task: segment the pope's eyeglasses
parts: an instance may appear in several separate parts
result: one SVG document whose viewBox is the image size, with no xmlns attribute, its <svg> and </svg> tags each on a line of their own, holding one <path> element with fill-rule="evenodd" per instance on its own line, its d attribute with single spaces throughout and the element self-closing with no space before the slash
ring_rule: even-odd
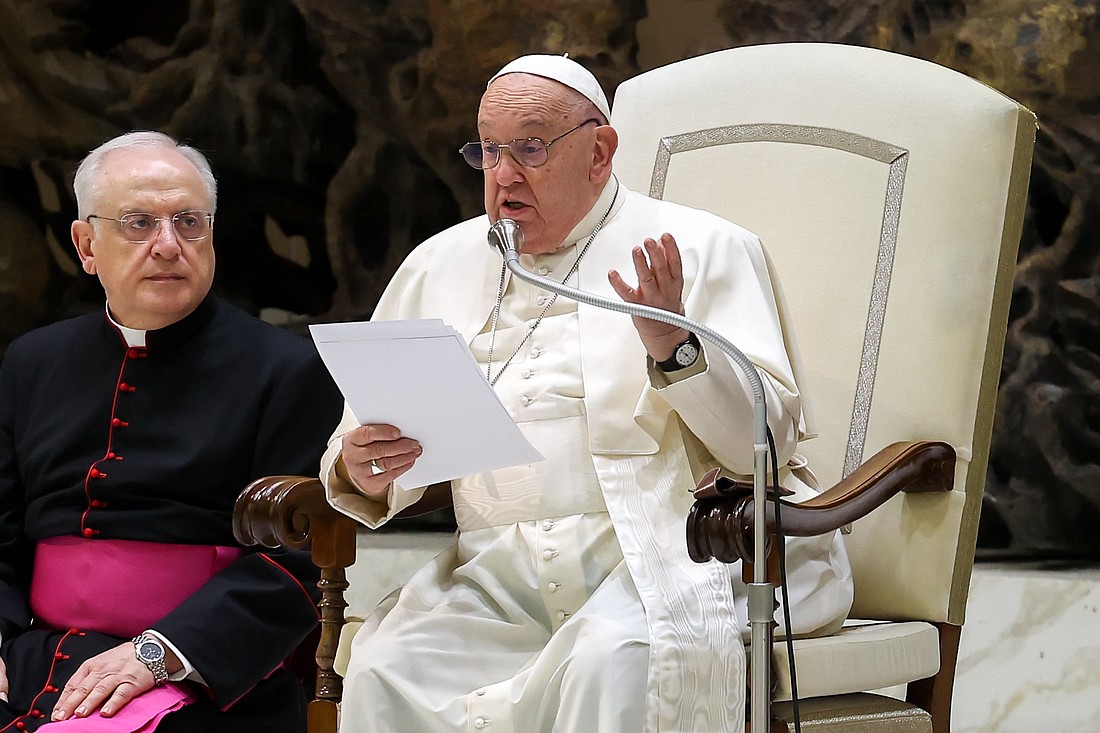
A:
<svg viewBox="0 0 1100 733">
<path fill-rule="evenodd" d="M 89 215 L 86 220 L 100 219 L 118 222 L 122 235 L 127 241 L 135 243 L 147 243 L 157 236 L 162 222 L 170 222 L 177 237 L 187 241 L 197 241 L 209 236 L 212 226 L 213 214 L 199 210 L 191 210 L 177 213 L 169 217 L 161 217 L 146 213 L 129 213 L 117 218 L 94 215 Z"/>
<path fill-rule="evenodd" d="M 468 142 L 458 150 L 470 167 L 480 170 L 491 169 L 499 164 L 502 150 L 507 149 L 518 164 L 527 168 L 537 168 L 547 163 L 550 146 L 573 132 L 590 123 L 601 124 L 598 119 L 590 118 L 549 141 L 544 141 L 538 137 L 518 138 L 504 144 L 486 140 Z"/>
</svg>

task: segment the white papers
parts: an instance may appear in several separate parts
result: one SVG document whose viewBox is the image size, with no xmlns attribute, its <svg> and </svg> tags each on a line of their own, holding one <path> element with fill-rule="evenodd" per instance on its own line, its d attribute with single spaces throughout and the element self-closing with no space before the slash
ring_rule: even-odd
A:
<svg viewBox="0 0 1100 733">
<path fill-rule="evenodd" d="M 497 397 L 461 336 L 440 319 L 424 320 L 338 323 L 310 325 L 310 331 L 321 357 L 360 424 L 390 423 L 421 444 L 424 452 L 411 469 L 397 480 L 405 487 L 418 487 L 492 470 L 543 460 L 522 434 Z"/>
</svg>

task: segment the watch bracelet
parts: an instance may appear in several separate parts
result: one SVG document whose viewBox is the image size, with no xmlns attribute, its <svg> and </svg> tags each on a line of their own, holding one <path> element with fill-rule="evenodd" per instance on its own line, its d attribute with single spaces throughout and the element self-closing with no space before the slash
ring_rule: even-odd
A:
<svg viewBox="0 0 1100 733">
<path fill-rule="evenodd" d="M 140 645 L 147 641 L 153 641 L 166 650 L 165 645 L 157 639 L 143 632 L 131 640 L 135 647 L 135 656 L 152 674 L 154 678 L 154 684 L 158 686 L 162 685 L 168 681 L 169 675 L 167 671 L 165 658 L 155 662 L 150 662 L 142 658 L 138 652 Z"/>
</svg>

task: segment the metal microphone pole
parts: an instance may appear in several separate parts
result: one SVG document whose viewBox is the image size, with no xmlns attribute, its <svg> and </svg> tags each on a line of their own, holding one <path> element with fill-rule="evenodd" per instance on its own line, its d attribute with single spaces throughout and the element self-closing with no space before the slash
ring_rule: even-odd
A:
<svg viewBox="0 0 1100 733">
<path fill-rule="evenodd" d="M 750 682 L 751 686 L 751 733 L 767 733 L 770 726 L 770 671 L 772 644 L 772 629 L 775 599 L 774 588 L 767 580 L 766 555 L 766 488 L 767 426 L 766 405 L 762 380 L 756 368 L 740 350 L 721 335 L 704 325 L 667 310 L 601 297 L 526 271 L 520 264 L 518 250 L 522 243 L 522 231 L 514 220 L 502 219 L 490 226 L 487 243 L 500 251 L 508 268 L 516 277 L 542 288 L 592 306 L 651 319 L 686 329 L 714 344 L 730 357 L 745 374 L 753 394 L 754 432 L 754 554 L 753 583 L 748 584 L 748 611 L 751 634 Z"/>
</svg>

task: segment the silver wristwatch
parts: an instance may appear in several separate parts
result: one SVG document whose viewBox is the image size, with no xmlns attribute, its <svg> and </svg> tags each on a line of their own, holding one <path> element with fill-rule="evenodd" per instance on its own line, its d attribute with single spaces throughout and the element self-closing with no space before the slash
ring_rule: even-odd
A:
<svg viewBox="0 0 1100 733">
<path fill-rule="evenodd" d="M 136 657 L 149 669 L 153 675 L 156 686 L 166 682 L 169 676 L 166 667 L 166 650 L 163 644 L 156 638 L 146 633 L 142 633 L 133 639 Z"/>
</svg>

